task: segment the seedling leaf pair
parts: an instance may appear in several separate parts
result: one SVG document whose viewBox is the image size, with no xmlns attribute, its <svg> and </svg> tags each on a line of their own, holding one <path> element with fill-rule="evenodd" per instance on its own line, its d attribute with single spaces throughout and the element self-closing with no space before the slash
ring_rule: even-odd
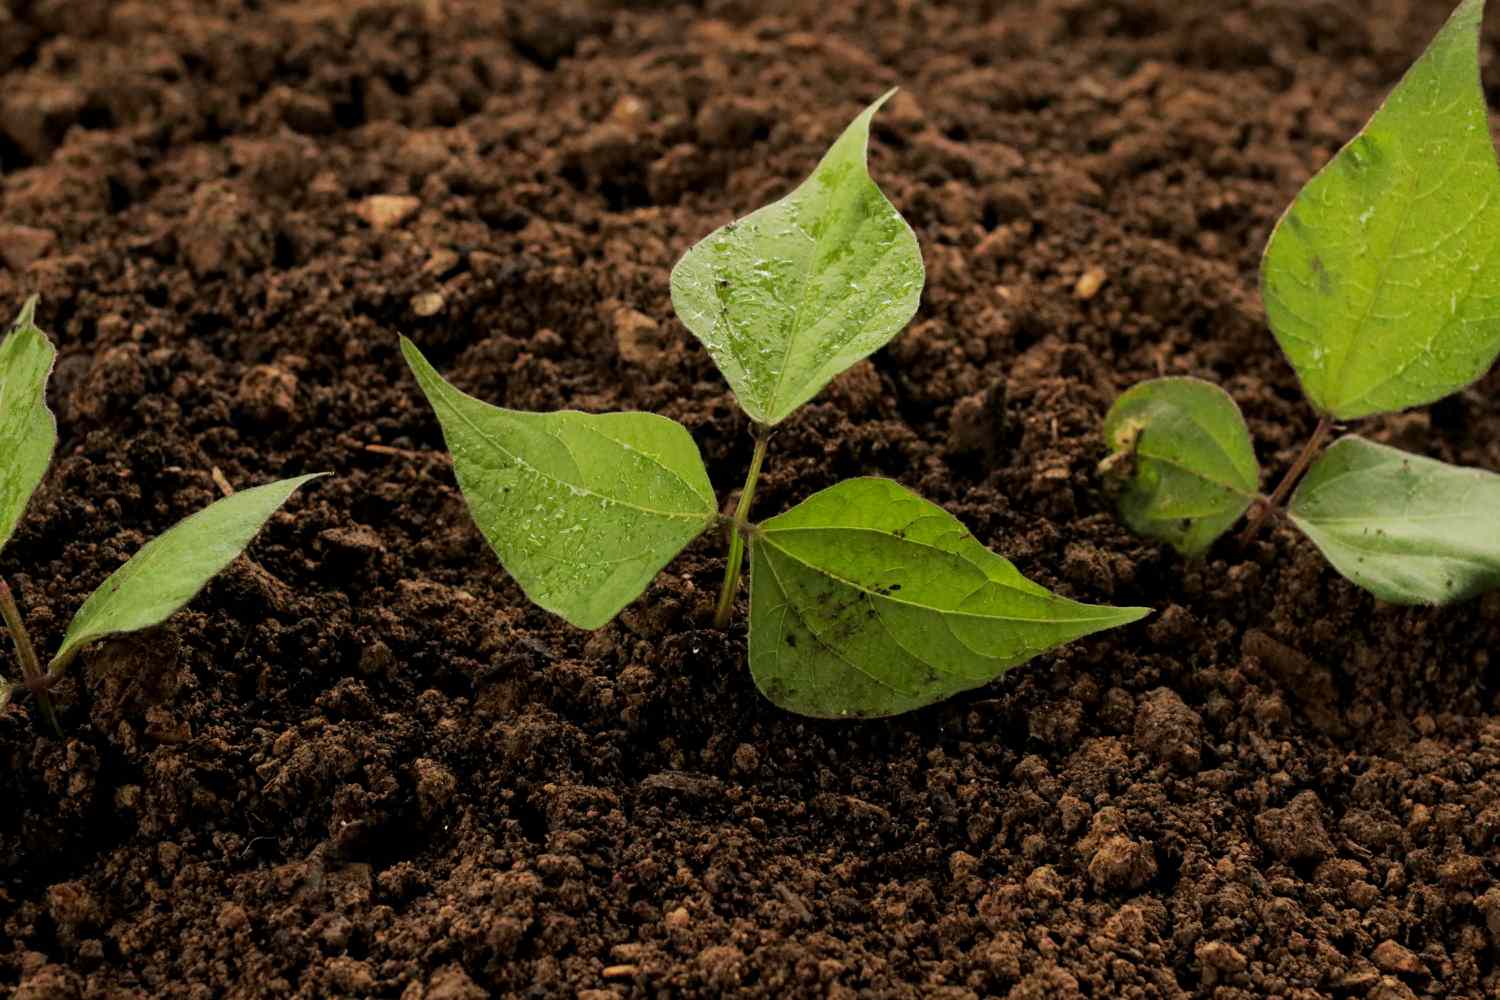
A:
<svg viewBox="0 0 1500 1000">
<path fill-rule="evenodd" d="M 86 600 L 75 616 L 44 677 L 8 590 L 0 581 L 0 596 L 26 678 L 43 685 L 43 709 L 51 714 L 44 693 L 85 645 L 114 634 L 138 630 L 159 624 L 189 602 L 209 580 L 238 556 L 268 519 L 298 487 L 318 476 L 308 475 L 238 492 L 193 514 L 142 547 Z M 10 334 L 0 344 L 0 548 L 8 540 L 46 470 L 56 443 L 55 421 L 44 400 L 55 352 L 44 333 L 34 325 L 35 298 L 27 302 Z M 19 684 L 0 679 L 0 708 L 8 703 Z"/>
<path fill-rule="evenodd" d="M 1262 290 L 1271 327 L 1321 418 L 1318 429 L 1269 500 L 1258 496 L 1259 473 L 1243 420 L 1231 398 L 1199 379 L 1158 379 L 1138 385 L 1119 398 L 1105 422 L 1105 437 L 1116 454 L 1105 466 L 1132 466 L 1119 502 L 1122 518 L 1140 533 L 1167 541 L 1188 557 L 1201 554 L 1253 503 L 1258 504 L 1250 533 L 1307 471 L 1286 512 L 1342 575 L 1390 603 L 1443 604 L 1500 586 L 1500 475 L 1456 467 L 1349 436 L 1316 454 L 1333 423 L 1430 403 L 1473 383 L 1500 355 L 1500 178 L 1480 82 L 1478 39 L 1484 0 L 1465 0 L 1361 133 L 1304 187 L 1271 236 L 1262 265 Z"/>
<path fill-rule="evenodd" d="M 483 535 L 531 600 L 583 628 L 599 628 L 644 591 L 656 573 L 707 527 L 729 519 L 732 537 L 720 612 L 727 618 L 738 582 L 741 538 L 751 539 L 750 666 L 757 685 L 775 704 L 821 718 L 883 716 L 915 709 L 987 682 L 1049 647 L 1144 616 L 1146 609 L 1092 607 L 1051 595 L 980 544 L 952 516 L 888 480 L 856 479 L 834 486 L 758 526 L 748 523 L 748 511 L 771 428 L 820 391 L 832 378 L 891 339 L 911 319 L 920 298 L 924 270 L 914 234 L 869 176 L 865 161 L 871 119 L 885 97 L 854 119 L 808 180 L 785 198 L 719 230 L 689 250 L 671 274 L 673 303 L 686 326 L 702 340 L 756 426 L 756 451 L 733 519 L 721 518 L 698 450 L 683 426 L 649 414 L 524 413 L 483 404 L 448 385 L 407 339 L 401 348 L 442 427 L 461 490 Z"/>
</svg>

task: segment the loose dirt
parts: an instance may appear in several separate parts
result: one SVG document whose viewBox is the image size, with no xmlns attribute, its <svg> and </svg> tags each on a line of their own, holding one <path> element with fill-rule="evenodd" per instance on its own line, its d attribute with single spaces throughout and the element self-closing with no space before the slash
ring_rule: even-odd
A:
<svg viewBox="0 0 1500 1000">
<path fill-rule="evenodd" d="M 62 352 L 51 395 L 63 439 L 48 481 L 0 562 L 42 644 L 55 644 L 82 597 L 143 541 L 221 492 L 308 470 L 335 472 L 296 497 L 241 560 L 159 631 L 100 646 L 61 692 L 66 740 L 51 738 L 28 707 L 0 719 L 0 991 L 19 998 L 376 997 L 1119 997 L 1474 998 L 1500 994 L 1500 594 L 1444 611 L 1386 608 L 1342 580 L 1285 526 L 1191 565 L 1120 526 L 1098 473 L 1100 419 L 1119 390 L 1155 373 L 1197 374 L 1219 381 L 1244 405 L 1268 475 L 1280 474 L 1314 423 L 1265 326 L 1255 290 L 1260 246 L 1298 186 L 1356 130 L 1447 14 L 1448 0 L 1038 0 L 1032 3 L 584 2 L 16 2 L 0 7 L 0 303 L 13 312 L 32 291 Z M 652 409 L 690 427 L 721 490 L 739 485 L 751 448 L 746 424 L 710 360 L 671 314 L 666 275 L 680 252 L 716 226 L 790 189 L 862 104 L 896 83 L 905 88 L 876 121 L 871 168 L 922 239 L 930 283 L 913 327 L 794 416 L 777 436 L 755 509 L 768 515 L 852 474 L 890 475 L 945 506 L 1034 580 L 1079 599 L 1154 606 L 1146 622 L 1044 655 L 988 687 L 902 719 L 818 724 L 777 712 L 749 682 L 743 627 L 709 627 L 724 542 L 702 538 L 616 623 L 587 635 L 528 605 L 469 523 L 432 418 L 396 351 L 404 331 L 465 391 L 515 408 Z M 1443 459 L 1500 470 L 1500 374 L 1451 400 L 1362 430 Z"/>
</svg>

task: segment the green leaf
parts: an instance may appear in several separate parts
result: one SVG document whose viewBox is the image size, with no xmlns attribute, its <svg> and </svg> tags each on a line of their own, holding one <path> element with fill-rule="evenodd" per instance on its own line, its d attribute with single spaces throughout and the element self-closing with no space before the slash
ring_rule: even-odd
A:
<svg viewBox="0 0 1500 1000">
<path fill-rule="evenodd" d="M 784 198 L 716 231 L 686 252 L 671 274 L 672 301 L 681 320 L 706 346 L 750 418 L 768 426 L 775 425 L 819 392 L 831 379 L 893 338 L 915 314 L 925 278 L 921 253 L 913 231 L 870 178 L 866 161 L 870 121 L 890 92 L 860 114 L 833 145 L 810 178 Z"/>
<path fill-rule="evenodd" d="M 1059 597 L 1022 577 L 1010 562 L 984 548 L 952 515 L 889 480 L 864 478 L 842 482 L 757 527 L 753 535 L 749 665 L 758 687 L 772 702 L 788 710 L 815 717 L 876 717 L 906 712 L 989 682 L 1048 648 L 1144 617 L 1149 609 L 1090 606 Z"/>
<path fill-rule="evenodd" d="M 1465 0 L 1364 129 L 1306 185 L 1273 232 L 1262 264 L 1261 285 L 1270 325 L 1313 404 L 1324 413 L 1344 420 L 1431 403 L 1473 382 L 1489 368 L 1500 349 L 1500 179 L 1480 81 L 1478 39 L 1484 0 Z"/>
<path fill-rule="evenodd" d="M 9 540 L 31 497 L 46 472 L 57 440 L 56 422 L 45 401 L 45 391 L 55 358 L 55 351 L 45 335 L 33 322 L 37 300 L 34 296 L 25 303 L 10 332 L 0 344 L 0 549 Z"/>
<path fill-rule="evenodd" d="M 584 629 L 598 629 L 641 594 L 665 564 L 717 519 L 717 505 L 699 451 L 686 429 L 670 419 L 647 413 L 586 414 L 578 412 L 532 413 L 498 408 L 463 394 L 442 379 L 410 340 L 402 338 L 402 351 L 437 416 L 453 458 L 456 477 L 475 522 L 503 565 L 533 602 Z"/>
<path fill-rule="evenodd" d="M 1111 408 L 1104 425 L 1104 436 L 1116 455 L 1106 466 L 1131 466 L 1129 479 L 1117 502 L 1121 518 L 1138 534 L 1167 542 L 1187 557 L 1200 555 L 1243 514 L 1258 493 L 1260 472 L 1247 426 L 1235 401 L 1219 387 L 1196 378 L 1173 377 L 1142 382 L 1124 393 Z"/>
<path fill-rule="evenodd" d="M 1342 575 L 1383 600 L 1400 604 L 1444 604 L 1465 600 L 1500 584 L 1500 474 L 1451 465 L 1348 435 L 1331 445 L 1314 463 L 1293 496 L 1289 509 L 1290 517 Z"/>
<path fill-rule="evenodd" d="M 106 579 L 76 613 L 52 664 L 67 661 L 87 644 L 110 635 L 143 629 L 160 623 L 187 604 L 209 581 L 239 556 L 268 519 L 302 484 L 326 474 L 314 474 L 279 481 L 237 492 L 189 516 L 140 548 L 133 557 Z"/>
</svg>

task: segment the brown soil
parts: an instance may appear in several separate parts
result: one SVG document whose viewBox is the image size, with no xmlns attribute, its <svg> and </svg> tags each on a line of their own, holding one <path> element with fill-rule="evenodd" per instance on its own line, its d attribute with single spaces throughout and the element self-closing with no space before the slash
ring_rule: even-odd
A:
<svg viewBox="0 0 1500 1000">
<path fill-rule="evenodd" d="M 33 291 L 62 355 L 51 393 L 63 437 L 53 472 L 1 562 L 41 643 L 54 644 L 82 597 L 143 540 L 218 495 L 213 470 L 237 487 L 312 469 L 336 472 L 295 499 L 242 559 L 161 630 L 100 647 L 61 693 L 66 740 L 51 738 L 28 707 L 0 720 L 0 992 L 31 1000 L 89 997 L 888 997 L 1482 997 L 1500 992 L 1500 594 L 1442 612 L 1382 607 L 1342 580 L 1286 528 L 1192 566 L 1119 526 L 1096 471 L 1099 419 L 1118 390 L 1156 372 L 1218 379 L 1244 404 L 1270 475 L 1283 469 L 1313 424 L 1267 331 L 1254 289 L 1260 246 L 1294 191 L 1361 123 L 1446 14 L 1450 0 L 1054 0 L 954 3 L 709 0 L 696 6 L 641 2 L 14 0 L 0 5 L 0 304 L 12 312 Z M 617 623 L 587 635 L 526 604 L 471 527 L 395 338 L 405 331 L 464 389 L 516 408 L 652 409 L 686 423 L 726 493 L 745 473 L 748 427 L 710 361 L 671 315 L 666 274 L 693 239 L 788 189 L 864 102 L 897 82 L 905 88 L 876 123 L 875 175 L 920 234 L 931 280 L 913 328 L 790 420 L 777 439 L 756 509 L 770 514 L 848 475 L 891 475 L 945 506 L 1035 580 L 1080 599 L 1155 606 L 1145 623 L 1068 646 L 950 703 L 890 721 L 832 725 L 787 716 L 760 699 L 746 672 L 743 627 L 709 628 L 723 540 L 701 539 Z M 1500 374 L 1468 392 L 1369 431 L 1445 459 L 1500 469 Z"/>
</svg>

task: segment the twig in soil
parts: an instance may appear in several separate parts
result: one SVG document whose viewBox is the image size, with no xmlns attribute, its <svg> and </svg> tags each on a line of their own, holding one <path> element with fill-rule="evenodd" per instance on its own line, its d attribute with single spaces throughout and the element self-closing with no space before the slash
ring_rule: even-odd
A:
<svg viewBox="0 0 1500 1000">
<path fill-rule="evenodd" d="M 225 497 L 232 496 L 235 492 L 234 488 L 229 482 L 220 468 L 216 466 L 213 466 L 210 473 L 212 480 Z"/>
<path fill-rule="evenodd" d="M 373 443 L 362 442 L 342 435 L 338 440 L 340 444 L 379 455 L 404 458 L 412 461 L 427 460 L 436 460 L 452 465 L 452 456 L 445 451 L 420 451 Z"/>
</svg>

